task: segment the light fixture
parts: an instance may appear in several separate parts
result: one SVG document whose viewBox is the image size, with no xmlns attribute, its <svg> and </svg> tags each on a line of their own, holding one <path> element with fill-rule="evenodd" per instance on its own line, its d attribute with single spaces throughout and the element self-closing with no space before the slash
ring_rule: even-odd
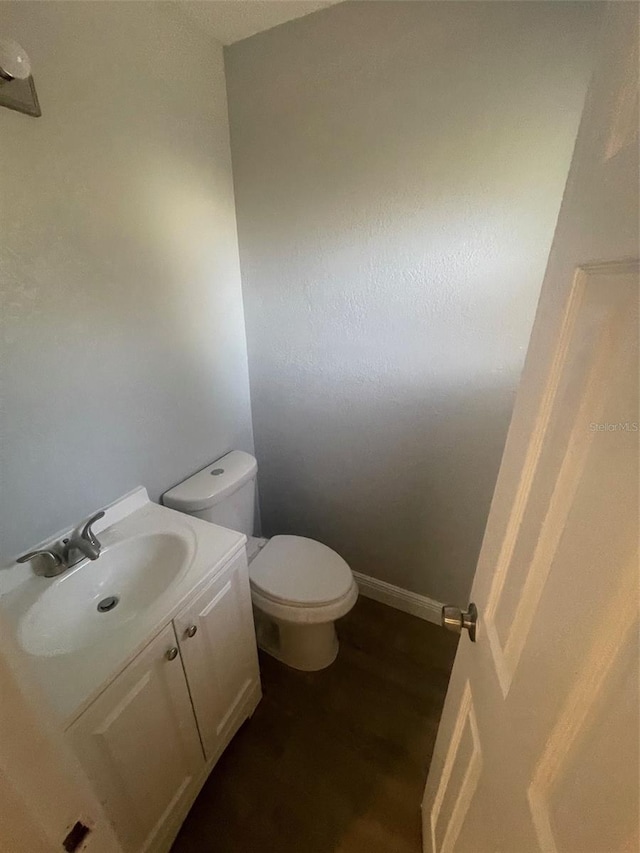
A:
<svg viewBox="0 0 640 853">
<path fill-rule="evenodd" d="M 4 82 L 14 80 L 27 80 L 31 75 L 31 64 L 27 53 L 18 43 L 12 40 L 0 39 L 0 86 Z"/>
<path fill-rule="evenodd" d="M 40 116 L 41 112 L 31 71 L 31 64 L 28 54 L 15 40 L 0 38 L 0 105 L 34 116 Z"/>
</svg>

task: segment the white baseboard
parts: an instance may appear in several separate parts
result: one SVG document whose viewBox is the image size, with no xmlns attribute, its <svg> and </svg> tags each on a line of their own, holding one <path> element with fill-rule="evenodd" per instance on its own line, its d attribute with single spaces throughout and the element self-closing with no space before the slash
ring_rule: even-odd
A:
<svg viewBox="0 0 640 853">
<path fill-rule="evenodd" d="M 440 625 L 442 604 L 428 597 L 409 591 L 388 583 L 353 571 L 360 593 L 365 597 L 370 598 L 394 608 L 430 622 Z"/>
</svg>

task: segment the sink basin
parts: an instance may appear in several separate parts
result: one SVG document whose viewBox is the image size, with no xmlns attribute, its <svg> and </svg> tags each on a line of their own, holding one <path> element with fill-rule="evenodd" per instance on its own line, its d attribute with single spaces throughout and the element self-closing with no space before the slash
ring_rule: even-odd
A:
<svg viewBox="0 0 640 853">
<path fill-rule="evenodd" d="M 155 602 L 188 568 L 192 550 L 189 540 L 173 533 L 155 533 L 128 538 L 104 549 L 96 561 L 84 563 L 53 581 L 24 614 L 19 624 L 18 639 L 23 648 L 32 655 L 49 656 L 67 654 L 104 640 Z"/>
</svg>

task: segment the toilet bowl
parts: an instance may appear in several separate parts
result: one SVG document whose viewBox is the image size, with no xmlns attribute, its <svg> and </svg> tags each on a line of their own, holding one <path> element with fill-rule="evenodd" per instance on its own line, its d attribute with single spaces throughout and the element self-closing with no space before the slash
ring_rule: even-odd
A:
<svg viewBox="0 0 640 853">
<path fill-rule="evenodd" d="M 258 643 L 262 649 L 293 668 L 308 671 L 315 671 L 329 666 L 336 658 L 339 648 L 334 622 L 351 610 L 357 600 L 358 592 L 353 576 L 346 562 L 333 550 L 314 540 L 298 536 L 280 535 L 270 539 L 249 564 L 249 572 Z"/>
<path fill-rule="evenodd" d="M 299 670 L 312 671 L 323 669 L 335 661 L 339 646 L 334 622 L 352 609 L 358 597 L 358 589 L 348 564 L 334 551 L 316 540 L 292 535 L 278 535 L 268 540 L 252 537 L 257 466 L 255 457 L 242 451 L 232 451 L 163 495 L 163 503 L 167 506 L 245 533 L 248 538 L 249 573 L 257 639 L 260 648 L 285 664 Z"/>
</svg>

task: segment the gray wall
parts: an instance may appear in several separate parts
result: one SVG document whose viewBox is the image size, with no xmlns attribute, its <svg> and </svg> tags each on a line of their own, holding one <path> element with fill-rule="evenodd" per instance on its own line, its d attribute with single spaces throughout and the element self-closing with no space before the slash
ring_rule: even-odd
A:
<svg viewBox="0 0 640 853">
<path fill-rule="evenodd" d="M 142 483 L 153 497 L 219 455 L 235 447 L 253 450 L 222 50 L 212 40 L 181 24 L 155 3 L 0 3 L 0 30 L 21 42 L 30 55 L 44 117 L 35 119 L 0 108 L 0 271 L 2 379 L 0 550 L 5 560 Z"/>
<path fill-rule="evenodd" d="M 594 9 L 579 3 L 364 2 L 342 4 L 235 44 L 225 50 L 233 159 L 254 418 L 265 534 L 287 532 L 314 536 L 339 550 L 356 570 L 435 598 L 465 603 L 475 566 L 588 81 Z"/>
</svg>

